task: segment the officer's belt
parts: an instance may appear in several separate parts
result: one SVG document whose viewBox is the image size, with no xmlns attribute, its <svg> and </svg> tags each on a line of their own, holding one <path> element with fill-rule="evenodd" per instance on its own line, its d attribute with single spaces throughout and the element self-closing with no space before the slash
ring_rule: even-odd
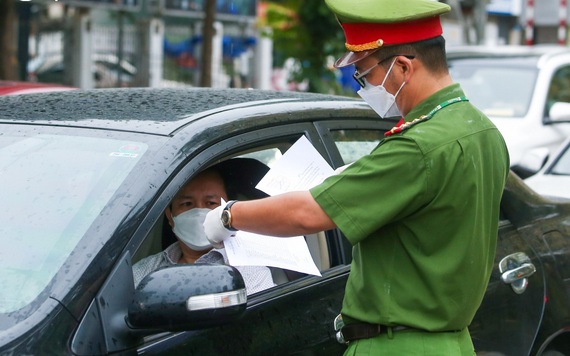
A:
<svg viewBox="0 0 570 356">
<path fill-rule="evenodd" d="M 360 323 L 352 323 L 342 327 L 341 332 L 345 342 L 348 342 L 356 340 L 361 339 L 371 338 L 386 332 L 390 327 L 394 331 L 400 331 L 410 329 L 414 329 L 409 327 L 403 326 L 390 326 L 378 324 Z"/>
</svg>

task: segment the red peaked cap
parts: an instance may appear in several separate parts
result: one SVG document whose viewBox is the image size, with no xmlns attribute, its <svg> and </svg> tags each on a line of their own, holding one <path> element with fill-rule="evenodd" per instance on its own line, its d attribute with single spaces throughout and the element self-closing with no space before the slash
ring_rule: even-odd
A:
<svg viewBox="0 0 570 356">
<path fill-rule="evenodd" d="M 346 42 L 346 47 L 349 51 L 337 60 L 334 66 L 338 68 L 348 66 L 373 53 L 383 46 L 410 43 L 440 36 L 443 33 L 439 15 L 431 17 L 410 21 L 393 23 L 340 23 L 344 31 Z"/>
</svg>

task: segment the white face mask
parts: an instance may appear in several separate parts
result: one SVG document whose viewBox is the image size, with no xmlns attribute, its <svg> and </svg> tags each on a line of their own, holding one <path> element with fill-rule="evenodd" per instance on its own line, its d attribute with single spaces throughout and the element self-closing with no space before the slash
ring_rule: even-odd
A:
<svg viewBox="0 0 570 356">
<path fill-rule="evenodd" d="M 366 85 L 356 93 L 361 96 L 381 118 L 392 117 L 396 116 L 400 117 L 402 116 L 395 102 L 396 97 L 406 83 L 404 81 L 394 96 L 385 90 L 384 84 L 393 67 L 396 59 L 394 59 L 382 83 L 377 86 L 372 85 L 366 81 L 366 78 L 363 79 Z"/>
<path fill-rule="evenodd" d="M 182 242 L 195 251 L 202 251 L 212 247 L 206 236 L 203 225 L 207 214 L 212 210 L 205 208 L 194 208 L 172 217 L 174 224 L 173 230 L 176 235 Z"/>
</svg>

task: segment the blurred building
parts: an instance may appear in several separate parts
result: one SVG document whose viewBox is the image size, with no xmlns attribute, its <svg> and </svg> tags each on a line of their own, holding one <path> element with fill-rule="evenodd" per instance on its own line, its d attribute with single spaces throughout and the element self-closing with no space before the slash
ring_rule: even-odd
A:
<svg viewBox="0 0 570 356">
<path fill-rule="evenodd" d="M 452 6 L 453 10 L 450 17 L 455 19 L 459 26 L 450 26 L 448 36 L 456 44 L 489 44 L 493 45 L 512 44 L 524 44 L 528 45 L 552 43 L 568 44 L 568 23 L 570 19 L 567 0 L 443 0 Z"/>
<path fill-rule="evenodd" d="M 19 0 L 22 6 L 19 12 L 20 38 L 29 37 L 29 41 L 18 41 L 20 63 L 27 63 L 27 80 L 59 83 L 84 88 L 138 86 L 197 86 L 200 82 L 205 0 L 39 0 L 29 1 Z M 441 0 L 452 6 L 452 12 L 443 18 L 444 34 L 449 45 L 488 44 L 492 45 L 515 44 L 568 43 L 568 23 L 570 13 L 567 0 Z M 287 68 L 272 69 L 273 46 L 265 28 L 260 28 L 260 17 L 264 17 L 266 2 L 254 0 L 216 0 L 212 58 L 211 82 L 213 87 L 249 87 L 267 89 L 292 88 L 287 81 Z M 348 87 L 352 83 L 350 70 L 340 75 Z"/>
<path fill-rule="evenodd" d="M 102 87 L 199 85 L 200 77 L 200 58 L 203 39 L 202 32 L 204 25 L 204 0 L 68 0 L 64 2 L 40 1 L 30 6 L 28 79 L 61 83 L 84 88 Z M 256 25 L 257 17 L 257 0 L 217 0 L 215 16 L 212 57 L 212 87 L 253 87 L 269 89 L 271 78 L 271 40 L 261 35 Z"/>
</svg>

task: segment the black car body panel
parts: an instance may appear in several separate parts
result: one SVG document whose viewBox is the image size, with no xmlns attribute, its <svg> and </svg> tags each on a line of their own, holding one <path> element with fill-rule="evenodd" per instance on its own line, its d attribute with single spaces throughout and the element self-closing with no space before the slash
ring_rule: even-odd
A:
<svg viewBox="0 0 570 356">
<path fill-rule="evenodd" d="M 365 154 L 361 148 L 372 147 L 397 120 L 381 120 L 363 101 L 350 98 L 302 93 L 282 93 L 251 90 L 181 89 L 98 89 L 0 98 L 0 151 L 11 155 L 24 144 L 33 147 L 36 141 L 19 138 L 41 138 L 54 147 L 67 139 L 75 145 L 50 157 L 81 161 L 82 156 L 74 157 L 73 147 L 82 152 L 82 141 L 87 148 L 117 142 L 126 145 L 125 151 L 111 151 L 112 155 L 134 159 L 108 163 L 110 168 L 131 162 L 132 166 L 109 199 L 87 227 L 53 276 L 33 301 L 24 307 L 0 313 L 0 354 L 195 354 L 299 354 L 328 355 L 341 354 L 346 346 L 336 343 L 332 322 L 340 310 L 351 259 L 351 247 L 338 230 L 324 232 L 322 277 L 304 276 L 248 297 L 246 309 L 220 310 L 219 318 L 192 321 L 191 316 L 158 330 L 129 324 L 129 303 L 138 298 L 129 273 L 132 261 L 146 255 L 147 243 L 163 222 L 163 211 L 179 188 L 202 168 L 226 158 L 261 152 L 266 148 L 285 149 L 304 134 L 334 168 L 347 163 L 348 156 Z M 470 328 L 476 350 L 482 354 L 494 352 L 510 355 L 537 355 L 547 350 L 570 353 L 570 301 L 568 296 L 570 275 L 570 203 L 562 201 L 551 201 L 533 192 L 515 174 L 510 175 L 503 199 L 496 263 L 483 303 Z M 525 289 L 518 293 L 502 280 L 504 273 L 497 268 L 504 257 L 523 252 L 537 272 L 527 275 Z M 87 195 L 88 199 L 77 209 L 88 214 L 96 197 Z M 0 176 L 9 174 L 11 165 L 3 161 L 0 154 Z M 84 214 L 79 214 L 71 222 L 66 232 L 72 233 Z M 6 245 L 16 237 L 0 235 Z M 8 284 L 0 278 L 0 287 Z M 70 179 L 72 188 L 77 181 Z M 102 310 L 111 306 L 112 312 Z"/>
<path fill-rule="evenodd" d="M 74 95 L 50 95 L 40 94 L 29 97 L 9 97 L 1 105 L 7 109 L 17 107 L 20 111 L 4 111 L 0 121 L 33 122 L 41 124 L 97 128 L 108 130 L 124 130 L 154 134 L 169 135 L 190 122 L 228 111 L 235 113 L 241 109 L 250 109 L 267 118 L 267 114 L 278 114 L 287 119 L 295 120 L 294 109 L 279 109 L 269 111 L 266 107 L 273 104 L 282 104 L 310 102 L 323 97 L 323 95 L 293 92 L 276 92 L 228 89 L 212 90 L 204 90 L 200 88 L 180 90 L 164 88 L 159 91 L 147 88 L 136 88 L 127 92 L 123 89 L 107 89 L 103 91 L 81 91 Z M 356 100 L 343 97 L 327 96 L 327 102 L 352 101 Z M 307 108 L 315 109 L 314 105 L 308 104 Z M 362 109 L 367 107 L 360 102 Z M 233 115 L 234 120 L 240 118 Z M 243 116 L 244 120 L 250 116 Z M 208 126 L 213 126 L 208 122 Z"/>
</svg>

